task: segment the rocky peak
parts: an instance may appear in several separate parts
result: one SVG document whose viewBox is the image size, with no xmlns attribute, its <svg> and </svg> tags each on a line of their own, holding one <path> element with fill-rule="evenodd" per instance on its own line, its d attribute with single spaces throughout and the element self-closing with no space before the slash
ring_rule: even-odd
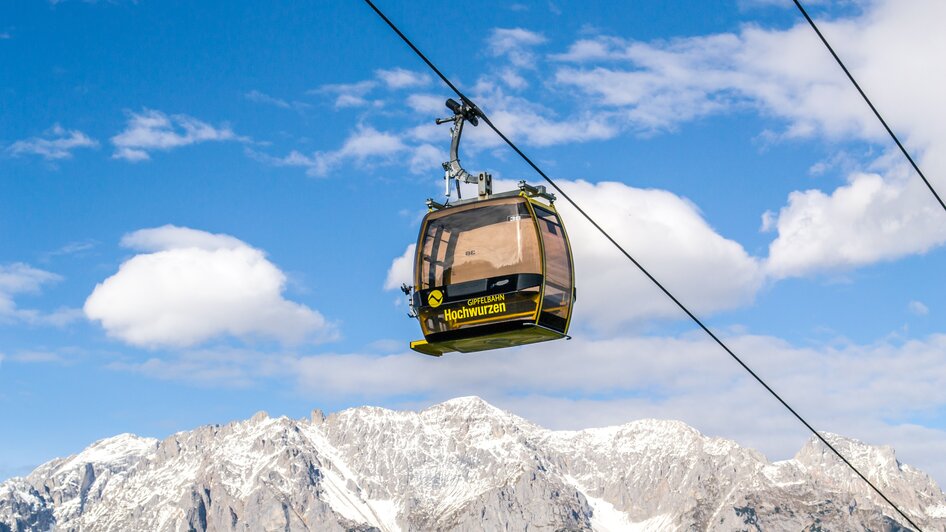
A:
<svg viewBox="0 0 946 532">
<path fill-rule="evenodd" d="M 579 530 L 898 529 L 891 509 L 865 491 L 865 487 L 817 441 L 810 442 L 791 460 L 769 463 L 762 454 L 725 439 L 708 437 L 679 421 L 638 420 L 620 426 L 576 431 L 548 431 L 474 397 L 462 397 L 416 412 L 362 406 L 327 416 L 314 413 L 311 422 L 257 414 L 250 419 L 177 433 L 160 442 L 127 434 L 102 440 L 76 455 L 40 466 L 26 479 L 12 479 L 0 484 L 0 530 L 65 529 L 128 530 L 232 530 L 259 529 L 392 530 L 570 529 Z M 946 497 L 926 475 L 897 461 L 893 450 L 829 434 L 829 438 L 926 529 L 946 529 Z"/>
</svg>

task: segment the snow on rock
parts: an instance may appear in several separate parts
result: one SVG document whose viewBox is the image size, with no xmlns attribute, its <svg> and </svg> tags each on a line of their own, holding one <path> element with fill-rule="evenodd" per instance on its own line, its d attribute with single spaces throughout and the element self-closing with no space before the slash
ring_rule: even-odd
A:
<svg viewBox="0 0 946 532">
<path fill-rule="evenodd" d="M 474 397 L 461 397 L 418 412 L 362 407 L 327 415 L 315 410 L 309 419 L 271 418 L 263 411 L 246 420 L 177 433 L 162 441 L 125 434 L 96 442 L 78 454 L 44 464 L 28 476 L 0 483 L 0 530 L 378 530 L 382 531 L 499 529 L 633 531 L 680 530 L 797 530 L 817 528 L 837 530 L 896 529 L 894 514 L 814 437 L 790 460 L 769 463 L 762 454 L 725 439 L 709 437 L 678 421 L 638 420 L 621 426 L 577 431 L 549 431 Z M 946 496 L 927 475 L 898 461 L 892 448 L 873 446 L 828 433 L 824 436 L 927 530 L 946 530 Z"/>
</svg>

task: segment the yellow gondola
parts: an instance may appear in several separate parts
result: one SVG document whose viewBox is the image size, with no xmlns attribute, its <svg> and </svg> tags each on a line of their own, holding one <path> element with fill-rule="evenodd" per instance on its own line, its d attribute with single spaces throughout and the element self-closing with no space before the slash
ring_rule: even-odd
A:
<svg viewBox="0 0 946 532">
<path fill-rule="evenodd" d="M 554 196 L 545 192 L 544 187 L 532 187 L 521 181 L 517 191 L 492 194 L 490 175 L 471 176 L 460 168 L 457 151 L 463 121 L 468 120 L 475 125 L 475 117 L 467 107 L 448 99 L 447 105 L 456 113 L 453 118 L 437 122 L 454 121 L 451 160 L 445 164 L 448 194 L 451 179 L 459 181 L 478 183 L 480 193 L 477 199 L 462 200 L 448 206 L 428 200 L 429 212 L 423 220 L 416 248 L 413 286 L 405 286 L 404 291 L 411 296 L 412 315 L 419 321 L 425 339 L 411 342 L 410 348 L 420 353 L 436 356 L 455 351 L 467 353 L 566 338 L 575 296 L 573 260 L 567 234 L 554 205 Z"/>
</svg>

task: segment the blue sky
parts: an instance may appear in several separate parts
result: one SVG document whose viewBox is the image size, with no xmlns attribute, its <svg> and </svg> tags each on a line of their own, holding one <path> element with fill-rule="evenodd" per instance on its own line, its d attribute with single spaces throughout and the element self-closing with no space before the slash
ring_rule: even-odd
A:
<svg viewBox="0 0 946 532">
<path fill-rule="evenodd" d="M 450 94 L 365 5 L 359 2 L 272 3 L 232 2 L 66 2 L 12 2 L 0 11 L 0 351 L 0 426 L 0 478 L 25 473 L 40 462 L 77 451 L 94 440 L 121 432 L 161 437 L 202 424 L 245 418 L 260 410 L 296 417 L 368 403 L 394 408 L 419 408 L 458 395 L 475 394 L 550 428 L 584 428 L 650 417 L 682 419 L 701 430 L 759 448 L 772 459 L 789 458 L 807 437 L 802 429 L 569 210 L 562 208 L 576 251 L 579 297 L 571 341 L 434 361 L 405 349 L 419 333 L 396 291 L 427 197 L 439 197 L 449 132 L 433 124 Z M 380 2 L 380 7 L 513 138 L 682 299 L 726 337 L 741 355 L 819 428 L 898 448 L 900 458 L 946 481 L 946 336 L 943 319 L 946 218 L 789 2 L 740 0 L 731 2 L 486 2 L 448 7 L 436 2 Z M 879 0 L 812 4 L 823 29 L 940 190 L 946 190 L 942 94 L 943 5 L 932 0 L 906 4 Z M 538 178 L 483 127 L 467 131 L 461 155 L 468 170 L 487 169 L 504 181 Z"/>
</svg>

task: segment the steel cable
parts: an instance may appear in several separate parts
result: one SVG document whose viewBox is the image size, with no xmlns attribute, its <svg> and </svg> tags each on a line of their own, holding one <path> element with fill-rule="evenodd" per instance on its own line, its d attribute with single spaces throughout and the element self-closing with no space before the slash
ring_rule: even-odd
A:
<svg viewBox="0 0 946 532">
<path fill-rule="evenodd" d="M 934 197 L 946 212 L 946 205 L 931 183 L 908 152 L 897 136 L 892 130 L 845 65 L 826 39 L 813 20 L 802 5 L 799 0 L 793 0 L 796 6 L 831 54 L 878 119 L 897 146 L 926 185 Z"/>
</svg>

